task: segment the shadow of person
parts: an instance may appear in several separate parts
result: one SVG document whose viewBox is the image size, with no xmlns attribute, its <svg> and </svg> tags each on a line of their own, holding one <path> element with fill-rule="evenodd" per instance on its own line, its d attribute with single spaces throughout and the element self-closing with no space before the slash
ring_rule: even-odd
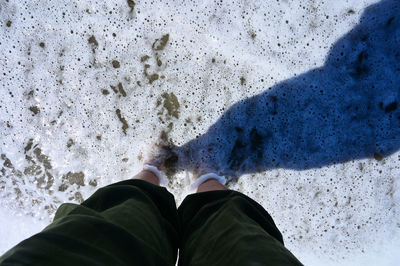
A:
<svg viewBox="0 0 400 266">
<path fill-rule="evenodd" d="M 239 101 L 221 116 L 217 122 L 210 127 L 206 133 L 174 149 L 180 153 L 178 167 L 194 171 L 212 170 L 231 177 L 262 171 L 277 167 L 301 170 L 358 159 L 373 157 L 380 160 L 398 150 L 400 146 L 400 111 L 398 107 L 400 92 L 400 0 L 384 0 L 367 8 L 363 14 L 358 25 L 335 43 L 329 53 L 323 66 L 277 84 L 272 88 L 256 96 Z"/>
</svg>

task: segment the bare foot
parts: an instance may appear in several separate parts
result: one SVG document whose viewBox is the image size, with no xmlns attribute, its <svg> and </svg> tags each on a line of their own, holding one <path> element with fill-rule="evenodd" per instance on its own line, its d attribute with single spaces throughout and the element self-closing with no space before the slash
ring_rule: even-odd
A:
<svg viewBox="0 0 400 266">
<path fill-rule="evenodd" d="M 157 167 L 157 169 L 165 173 L 172 172 L 170 171 L 174 172 L 175 170 L 176 165 L 178 161 L 178 154 L 174 151 L 174 147 L 158 144 L 160 145 L 155 145 L 153 148 L 152 155 L 151 153 L 150 158 L 145 161 L 145 164 L 151 165 Z"/>
<path fill-rule="evenodd" d="M 204 182 L 205 183 L 200 184 L 197 190 L 197 193 L 202 192 L 218 190 L 227 190 L 227 188 L 216 180 L 217 179 L 210 179 Z"/>
</svg>

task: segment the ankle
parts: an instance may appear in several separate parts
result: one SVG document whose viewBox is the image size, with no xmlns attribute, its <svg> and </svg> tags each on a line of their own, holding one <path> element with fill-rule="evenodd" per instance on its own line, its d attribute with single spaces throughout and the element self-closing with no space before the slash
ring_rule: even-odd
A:
<svg viewBox="0 0 400 266">
<path fill-rule="evenodd" d="M 226 190 L 228 189 L 217 180 L 215 179 L 208 179 L 210 180 L 206 180 L 204 183 L 200 184 L 197 190 L 197 193 L 202 192 L 212 191 L 219 190 Z"/>
<path fill-rule="evenodd" d="M 134 175 L 133 179 L 138 179 L 146 181 L 155 185 L 160 185 L 160 181 L 156 174 L 148 170 L 143 170 L 135 176 Z"/>
</svg>

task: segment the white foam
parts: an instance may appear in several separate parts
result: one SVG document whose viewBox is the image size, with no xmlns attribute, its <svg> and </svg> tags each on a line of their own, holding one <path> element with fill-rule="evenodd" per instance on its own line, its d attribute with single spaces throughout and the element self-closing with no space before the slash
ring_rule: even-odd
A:
<svg viewBox="0 0 400 266">
<path fill-rule="evenodd" d="M 265 1 L 137 1 L 131 14 L 125 0 L 107 1 L 75 1 L 65 4 L 48 0 L 28 1 L 11 0 L 0 3 L 0 154 L 6 155 L 0 162 L 5 172 L 0 174 L 0 224 L 5 225 L 0 228 L 0 253 L 43 227 L 43 221 L 49 222 L 58 204 L 68 201 L 78 202 L 77 192 L 86 198 L 103 185 L 130 178 L 142 168 L 144 151 L 158 139 L 161 132 L 166 131 L 171 141 L 177 145 L 182 145 L 204 133 L 232 106 L 239 101 L 263 92 L 280 82 L 324 65 L 327 55 L 335 42 L 356 26 L 366 7 L 379 2 L 375 0 L 344 0 L 320 2 L 295 0 Z M 399 201 L 398 162 L 399 154 L 395 153 L 381 161 L 365 159 L 300 171 L 284 169 L 271 169 L 262 173 L 245 175 L 230 186 L 257 200 L 271 213 L 282 232 L 287 246 L 306 264 L 393 265 L 396 258 L 389 258 L 390 250 L 398 244 L 398 205 Z M 177 173 L 169 184 L 179 203 L 188 192 L 189 178 L 187 173 Z M 173 92 L 180 105 L 178 118 L 163 107 L 168 100 L 161 95 Z M 62 179 L 69 173 L 84 173 L 84 187 Z M 166 34 L 170 36 L 164 51 L 153 51 L 152 44 Z M 51 169 L 45 169 L 45 163 L 34 153 L 36 148 L 51 161 Z M 385 106 L 400 95 L 381 92 Z M 26 156 L 32 157 L 38 167 L 35 174 L 27 174 L 32 164 Z M 150 84 L 144 70 L 149 74 L 157 73 L 159 78 Z M 117 110 L 129 126 L 124 134 Z M 120 68 L 113 68 L 112 60 L 119 60 Z M 319 102 L 314 100 L 308 108 L 318 108 Z M 9 235 L 9 225 L 19 229 Z M 23 151 L 32 138 L 31 150 Z M 127 97 L 117 89 L 120 82 Z M 91 36 L 95 37 L 97 45 L 88 42 Z M 12 163 L 12 167 L 3 166 L 7 159 Z M 36 114 L 29 107 L 36 107 L 41 111 Z M 140 61 L 144 55 L 150 56 L 144 63 Z M 40 180 L 45 174 L 44 183 L 39 186 Z M 383 246 L 384 239 L 392 239 Z M 157 57 L 163 62 L 157 66 Z M 46 172 L 54 178 L 53 184 Z M 348 68 L 347 64 L 336 67 Z M 331 136 L 332 146 L 336 139 Z"/>
<path fill-rule="evenodd" d="M 49 220 L 38 220 L 37 217 L 34 217 L 27 215 L 16 214 L 14 210 L 3 206 L 0 206 L 0 223 L 2 227 L 0 231 L 0 237 L 3 241 L 0 241 L 0 253 L 2 254 L 12 247 L 17 244 L 22 240 L 29 237 L 34 234 L 39 232 L 48 224 Z"/>
</svg>

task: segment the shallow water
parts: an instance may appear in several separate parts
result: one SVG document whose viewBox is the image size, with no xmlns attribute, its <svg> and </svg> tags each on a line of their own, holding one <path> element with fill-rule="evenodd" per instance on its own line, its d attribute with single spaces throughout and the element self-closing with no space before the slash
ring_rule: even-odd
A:
<svg viewBox="0 0 400 266">
<path fill-rule="evenodd" d="M 153 144 L 161 141 L 174 144 L 190 154 L 194 159 L 231 176 L 230 188 L 238 190 L 257 200 L 271 213 L 282 232 L 287 247 L 306 264 L 389 265 L 397 259 L 391 250 L 398 246 L 399 226 L 399 160 L 397 132 L 399 128 L 397 102 L 400 96 L 396 82 L 399 78 L 399 18 L 395 15 L 399 1 L 331 1 L 327 3 L 311 1 L 203 1 L 199 3 L 187 1 L 148 2 L 144 1 L 73 1 L 61 4 L 50 0 L 22 1 L 9 0 L 0 2 L 0 129 L 0 200 L 1 204 L 0 253 L 34 232 L 50 221 L 58 205 L 67 201 L 81 202 L 101 186 L 132 177 L 140 169 Z M 169 187 L 180 203 L 187 193 L 192 173 L 178 172 L 169 176 Z M 17 238 L 9 236 L 8 225 L 21 225 Z M 234 150 L 238 134 L 234 129 L 240 123 L 244 136 Z M 193 170 L 196 166 L 180 157 L 181 166 Z M 269 129 L 272 133 L 271 147 L 264 143 Z M 218 158 L 219 166 L 199 158 Z M 213 153 L 207 146 L 215 143 L 221 146 Z M 362 32 L 372 35 L 370 41 L 363 41 Z M 371 79 L 375 80 L 375 89 L 366 89 Z M 303 153 L 308 160 L 293 160 Z M 366 130 L 368 122 L 373 124 L 371 132 Z M 310 79 L 318 86 L 309 89 Z M 338 113 L 343 119 L 333 119 Z"/>
</svg>

